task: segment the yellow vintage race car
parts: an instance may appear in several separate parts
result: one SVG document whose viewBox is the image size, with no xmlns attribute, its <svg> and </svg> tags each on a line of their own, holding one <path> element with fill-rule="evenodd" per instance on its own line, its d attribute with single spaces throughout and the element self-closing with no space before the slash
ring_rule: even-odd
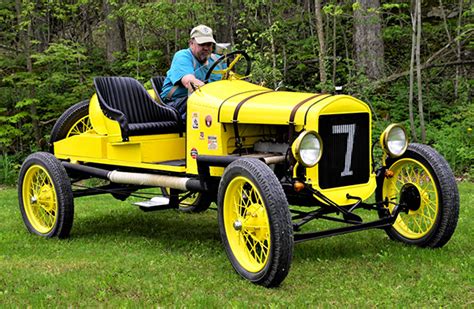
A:
<svg viewBox="0 0 474 309">
<path fill-rule="evenodd" d="M 206 84 L 193 92 L 188 98 L 186 123 L 182 122 L 178 112 L 162 103 L 158 95 L 163 78 L 152 78 L 153 90 L 147 90 L 136 80 L 126 77 L 97 77 L 94 81 L 96 92 L 91 99 L 72 106 L 57 121 L 51 133 L 51 151 L 31 154 L 23 163 L 19 179 L 19 202 L 24 223 L 29 231 L 44 237 L 68 237 L 73 224 L 74 198 L 108 192 L 122 201 L 139 189 L 154 187 L 162 189 L 163 195 L 137 203 L 141 210 L 148 211 L 174 208 L 191 212 L 205 211 L 213 201 L 217 204 L 220 233 L 228 257 L 236 272 L 250 281 L 267 287 L 278 286 L 289 272 L 295 243 L 374 228 L 382 229 L 393 239 L 422 247 L 441 247 L 448 242 L 456 228 L 459 209 L 459 195 L 453 174 L 445 159 L 429 146 L 408 142 L 404 127 L 392 123 L 373 143 L 372 138 L 372 112 L 367 104 L 351 96 L 277 91 L 243 80 L 250 70 L 250 60 L 244 51 L 236 51 L 223 56 L 217 62 L 227 61 L 226 70 L 216 71 L 211 67 L 208 73 L 221 74 L 223 80 Z M 304 225 L 316 219 L 336 221 L 342 226 L 326 230 L 310 230 Z M 104 186 L 72 190 L 72 184 L 93 177 L 106 180 Z M 383 165 L 374 164 L 374 145 L 383 148 Z M 366 222 L 360 216 L 360 210 L 375 211 L 379 218 Z M 236 72 L 235 67 L 242 60 L 246 63 L 242 75 Z"/>
</svg>

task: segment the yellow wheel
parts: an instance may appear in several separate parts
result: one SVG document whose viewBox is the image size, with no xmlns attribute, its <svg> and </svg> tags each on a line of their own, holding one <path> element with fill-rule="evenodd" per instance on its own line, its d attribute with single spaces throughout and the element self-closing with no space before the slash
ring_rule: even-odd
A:
<svg viewBox="0 0 474 309">
<path fill-rule="evenodd" d="M 59 161 L 52 154 L 40 152 L 30 155 L 24 162 L 20 171 L 19 194 L 20 208 L 25 225 L 30 232 L 47 237 L 67 237 L 72 226 L 73 216 L 73 198 L 69 179 L 65 170 Z"/>
<path fill-rule="evenodd" d="M 268 215 L 261 196 L 254 184 L 248 179 L 239 175 L 233 179 L 228 185 L 226 193 L 227 198 L 224 199 L 223 214 L 225 230 L 230 247 L 236 259 L 243 268 L 250 272 L 257 272 L 262 270 L 267 263 L 270 251 L 271 242 Z"/>
<path fill-rule="evenodd" d="M 211 198 L 208 194 L 201 192 L 186 192 L 178 194 L 180 199 L 188 194 L 188 197 L 183 200 L 179 204 L 179 210 L 183 212 L 196 213 L 202 212 L 208 209 L 212 202 Z M 170 197 L 170 189 L 162 187 L 161 189 L 163 196 Z"/>
<path fill-rule="evenodd" d="M 242 159 L 234 162 L 226 168 L 219 187 L 218 198 L 218 204 L 219 224 L 222 238 L 228 256 L 235 270 L 243 277 L 255 283 L 269 287 L 279 285 L 288 273 L 292 255 L 293 247 L 292 225 L 287 202 L 282 188 L 278 180 L 269 167 L 259 160 Z"/>
<path fill-rule="evenodd" d="M 446 161 L 433 149 L 428 146 L 419 144 L 410 144 L 406 154 L 401 158 L 387 160 L 388 171 L 385 175 L 382 187 L 378 189 L 378 199 L 387 199 L 390 203 L 388 207 L 391 213 L 396 203 L 405 206 L 405 211 L 400 213 L 392 227 L 386 231 L 391 238 L 411 244 L 415 244 L 420 246 L 439 247 L 445 244 L 453 234 L 458 220 L 459 204 L 459 197 L 454 177 Z"/>
<path fill-rule="evenodd" d="M 65 111 L 58 119 L 52 129 L 50 139 L 50 149 L 53 153 L 53 143 L 62 139 L 66 138 L 86 132 L 92 129 L 92 125 L 88 114 L 89 106 L 89 101 L 85 100 L 72 106 Z"/>
<path fill-rule="evenodd" d="M 74 135 L 78 135 L 82 133 L 86 132 L 92 129 L 92 126 L 88 115 L 87 115 L 77 120 L 79 121 L 75 122 L 67 133 L 66 138 Z"/>
</svg>

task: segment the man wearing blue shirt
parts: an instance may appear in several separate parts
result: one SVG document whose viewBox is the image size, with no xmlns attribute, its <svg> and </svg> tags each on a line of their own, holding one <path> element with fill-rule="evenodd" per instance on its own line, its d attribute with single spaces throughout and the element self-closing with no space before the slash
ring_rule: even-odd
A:
<svg viewBox="0 0 474 309">
<path fill-rule="evenodd" d="M 216 43 L 213 37 L 212 29 L 204 25 L 199 25 L 191 30 L 189 44 L 189 48 L 178 51 L 173 58 L 171 66 L 167 73 L 167 76 L 163 84 L 161 97 L 165 103 L 172 106 L 178 110 L 184 120 L 186 117 L 186 104 L 188 96 L 191 93 L 198 87 L 204 86 L 205 80 L 205 76 L 211 66 L 217 59 L 217 55 L 212 53 L 214 43 Z M 210 82 L 222 79 L 220 75 L 212 74 L 209 81 Z"/>
</svg>

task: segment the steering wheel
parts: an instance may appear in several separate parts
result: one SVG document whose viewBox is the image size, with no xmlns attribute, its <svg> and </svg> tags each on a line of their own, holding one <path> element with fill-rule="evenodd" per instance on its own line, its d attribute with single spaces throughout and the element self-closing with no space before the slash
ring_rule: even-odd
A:
<svg viewBox="0 0 474 309">
<path fill-rule="evenodd" d="M 222 75 L 222 80 L 237 79 L 242 79 L 246 78 L 250 74 L 251 66 L 251 61 L 249 55 L 244 51 L 238 50 L 224 55 L 218 58 L 211 66 L 207 72 L 205 78 L 206 83 L 210 78 L 211 74 L 218 74 Z M 233 70 L 234 67 L 239 61 L 242 57 L 246 60 L 246 64 L 247 64 L 245 73 L 242 75 L 238 73 Z M 220 70 L 214 70 L 221 62 L 226 61 L 227 65 L 227 68 Z"/>
</svg>

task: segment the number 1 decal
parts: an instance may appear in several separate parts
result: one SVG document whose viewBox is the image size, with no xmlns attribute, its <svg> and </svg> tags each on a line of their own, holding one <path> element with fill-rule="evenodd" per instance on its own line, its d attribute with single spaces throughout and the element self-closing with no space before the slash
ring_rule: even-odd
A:
<svg viewBox="0 0 474 309">
<path fill-rule="evenodd" d="M 352 169 L 351 171 L 352 151 L 353 153 L 354 140 L 356 125 L 354 124 L 347 124 L 343 125 L 333 125 L 332 128 L 332 133 L 335 134 L 348 134 L 347 137 L 347 145 L 346 149 L 344 169 L 341 173 L 341 177 L 354 175 Z"/>
</svg>

